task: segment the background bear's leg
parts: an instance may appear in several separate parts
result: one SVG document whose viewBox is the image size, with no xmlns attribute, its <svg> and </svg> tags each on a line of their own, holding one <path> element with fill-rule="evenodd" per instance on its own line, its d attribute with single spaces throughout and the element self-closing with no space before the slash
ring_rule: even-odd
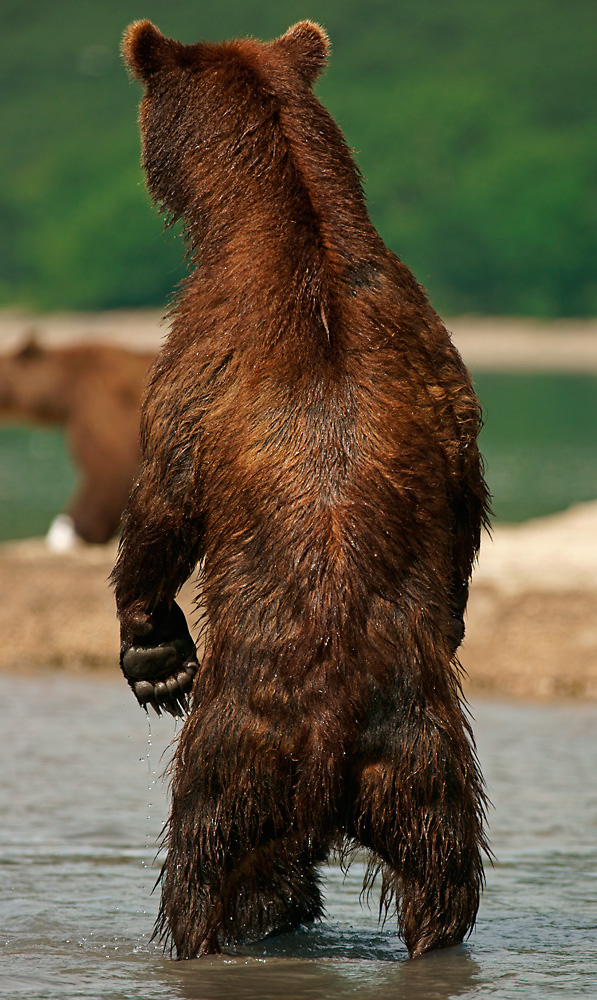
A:
<svg viewBox="0 0 597 1000">
<path fill-rule="evenodd" d="M 126 488 L 104 476 L 86 476 L 67 508 L 67 513 L 72 517 L 76 534 L 85 541 L 92 544 L 105 544 L 113 537 L 119 526 L 122 510 L 128 494 Z"/>
<path fill-rule="evenodd" d="M 356 798 L 350 831 L 358 842 L 372 851 L 382 864 L 382 908 L 395 897 L 400 932 L 412 957 L 429 950 L 461 942 L 474 925 L 483 879 L 481 853 L 486 847 L 482 826 L 485 802 L 480 775 L 464 722 L 459 726 L 454 723 L 453 708 L 451 722 L 439 722 L 437 714 L 414 703 L 402 717 L 392 755 L 364 762 L 356 772 Z"/>
</svg>

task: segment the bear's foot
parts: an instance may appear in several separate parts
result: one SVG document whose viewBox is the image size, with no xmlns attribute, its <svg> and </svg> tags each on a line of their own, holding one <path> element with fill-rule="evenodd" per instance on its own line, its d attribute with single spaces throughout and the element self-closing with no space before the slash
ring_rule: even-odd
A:
<svg viewBox="0 0 597 1000">
<path fill-rule="evenodd" d="M 141 707 L 147 709 L 150 705 L 159 716 L 164 712 L 180 718 L 189 710 L 188 699 L 198 667 L 195 644 L 189 632 L 184 614 L 174 602 L 171 607 L 159 606 L 147 619 L 142 628 L 131 631 L 123 627 L 120 662 L 121 668 Z"/>
<path fill-rule="evenodd" d="M 452 935 L 447 935 L 436 929 L 435 933 L 429 931 L 421 932 L 410 937 L 407 941 L 408 952 L 411 959 L 420 957 L 432 951 L 456 947 L 462 944 L 469 928 Z"/>
</svg>

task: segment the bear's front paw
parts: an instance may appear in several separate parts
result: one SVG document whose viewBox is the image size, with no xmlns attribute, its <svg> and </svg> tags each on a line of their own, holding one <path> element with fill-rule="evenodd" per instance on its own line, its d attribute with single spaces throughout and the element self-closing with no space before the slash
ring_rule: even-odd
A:
<svg viewBox="0 0 597 1000">
<path fill-rule="evenodd" d="M 178 605 L 174 602 L 171 607 L 160 606 L 150 615 L 148 629 L 141 635 L 132 633 L 123 626 L 120 662 L 122 670 L 140 705 L 147 709 L 150 705 L 159 716 L 163 711 L 181 718 L 188 710 L 188 697 L 198 668 L 195 645 L 188 630 L 185 617 Z"/>
</svg>

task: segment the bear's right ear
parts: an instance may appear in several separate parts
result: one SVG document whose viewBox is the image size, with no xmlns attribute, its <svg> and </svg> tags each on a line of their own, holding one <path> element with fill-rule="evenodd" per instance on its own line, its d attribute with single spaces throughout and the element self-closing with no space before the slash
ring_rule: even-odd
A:
<svg viewBox="0 0 597 1000">
<path fill-rule="evenodd" d="M 274 43 L 283 48 L 290 57 L 295 66 L 308 82 L 312 85 L 323 69 L 329 56 L 330 46 L 328 37 L 322 26 L 310 21 L 302 21 L 289 28 L 287 32 Z"/>
<path fill-rule="evenodd" d="M 26 361 L 38 359 L 43 355 L 44 351 L 36 336 L 35 331 L 31 330 L 26 336 L 24 340 L 16 351 L 16 357 L 20 360 Z"/>
<path fill-rule="evenodd" d="M 122 55 L 133 76 L 143 81 L 147 81 L 151 76 L 159 70 L 174 64 L 174 52 L 175 42 L 163 35 L 148 19 L 131 23 L 125 32 L 122 43 Z"/>
</svg>

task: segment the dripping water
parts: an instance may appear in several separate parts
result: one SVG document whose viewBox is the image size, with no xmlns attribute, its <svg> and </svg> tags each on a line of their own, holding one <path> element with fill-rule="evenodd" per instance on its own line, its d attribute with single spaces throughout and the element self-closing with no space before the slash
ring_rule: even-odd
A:
<svg viewBox="0 0 597 1000">
<path fill-rule="evenodd" d="M 151 758 L 152 742 L 151 717 L 146 709 L 146 714 L 148 730 L 146 755 L 147 767 L 147 782 L 148 798 L 146 822 L 145 849 L 147 853 L 150 847 L 149 840 L 150 836 L 153 802 L 156 779 L 156 772 L 152 768 Z"/>
</svg>

